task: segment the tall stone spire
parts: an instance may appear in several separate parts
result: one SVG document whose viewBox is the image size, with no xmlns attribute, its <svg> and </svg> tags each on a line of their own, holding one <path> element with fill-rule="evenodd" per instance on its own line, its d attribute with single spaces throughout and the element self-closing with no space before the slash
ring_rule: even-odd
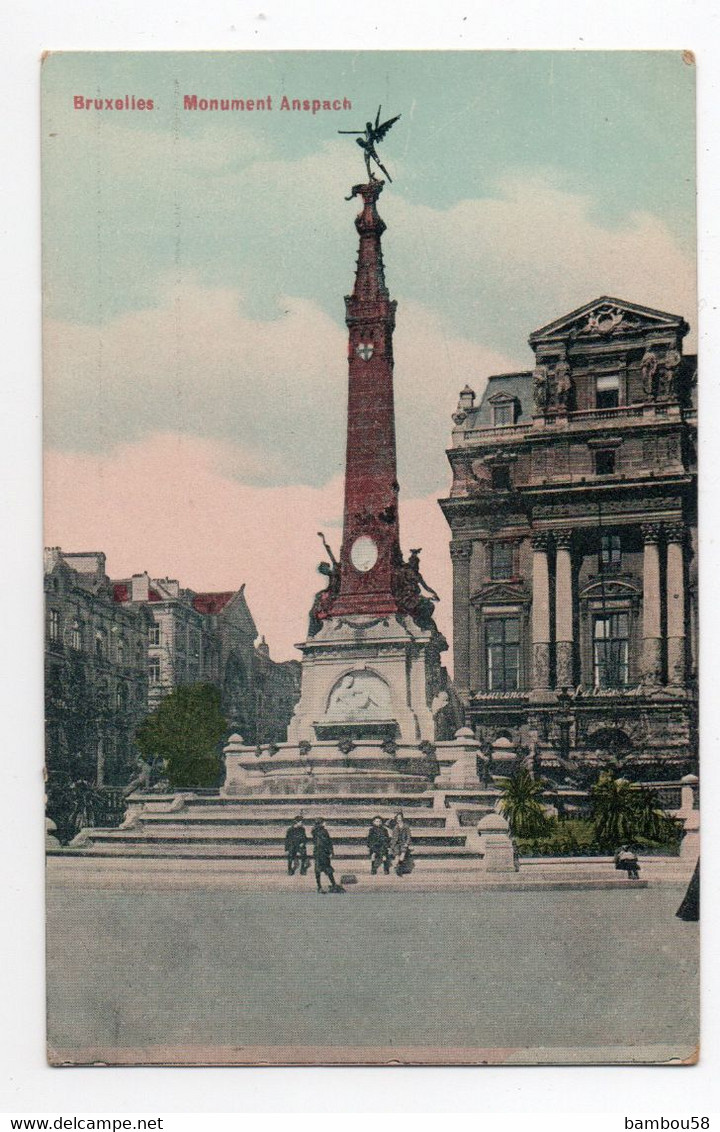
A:
<svg viewBox="0 0 720 1132">
<path fill-rule="evenodd" d="M 345 297 L 348 338 L 349 383 L 344 518 L 339 591 L 327 610 L 328 615 L 357 614 L 391 614 L 401 609 L 397 599 L 398 571 L 402 563 L 399 544 L 398 501 L 393 383 L 393 337 L 396 303 L 391 300 L 385 283 L 381 239 L 386 227 L 375 206 L 383 187 L 382 180 L 355 186 L 351 196 L 360 195 L 365 205 L 354 221 L 360 240 L 353 294 Z"/>
</svg>

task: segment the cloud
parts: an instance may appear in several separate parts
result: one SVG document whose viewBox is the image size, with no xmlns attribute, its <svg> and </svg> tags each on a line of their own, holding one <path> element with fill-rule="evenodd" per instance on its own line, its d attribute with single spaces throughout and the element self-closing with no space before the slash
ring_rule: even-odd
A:
<svg viewBox="0 0 720 1132">
<path fill-rule="evenodd" d="M 251 484 L 307 483 L 317 485 L 342 472 L 344 461 L 347 366 L 347 332 L 308 299 L 280 295 L 273 319 L 251 317 L 244 297 L 231 289 L 206 289 L 190 282 L 179 284 L 165 280 L 157 307 L 121 315 L 100 326 L 48 321 L 45 332 L 46 420 L 49 446 L 99 452 L 162 431 L 233 442 L 226 454 L 226 471 Z M 401 485 L 412 494 L 444 489 L 448 474 L 444 451 L 450 437 L 450 418 L 460 387 L 489 370 L 508 369 L 511 361 L 467 339 L 447 332 L 438 313 L 411 301 L 400 308 L 396 335 L 398 428 Z"/>
<path fill-rule="evenodd" d="M 695 262 L 660 218 L 646 212 L 630 213 L 622 223 L 603 222 L 592 197 L 562 191 L 557 173 L 549 172 L 507 177 L 498 185 L 495 197 L 464 200 L 444 211 L 396 199 L 394 229 L 401 262 L 415 255 L 416 267 L 403 291 L 427 303 L 428 290 L 442 296 L 447 323 L 454 333 L 460 325 L 464 334 L 494 347 L 520 350 L 530 332 L 604 293 L 685 316 L 692 325 L 696 320 Z M 687 348 L 695 348 L 697 339 L 694 331 Z"/>
<path fill-rule="evenodd" d="M 322 529 L 337 553 L 341 539 L 342 481 L 338 476 L 322 486 L 261 487 L 240 483 L 222 469 L 244 457 L 229 445 L 173 433 L 157 434 L 102 455 L 48 451 L 45 464 L 45 542 L 69 550 L 97 549 L 106 552 L 110 576 L 120 577 L 146 570 L 153 576 L 174 576 L 185 586 L 198 590 L 229 590 L 245 583 L 248 602 L 260 633 L 265 635 L 276 660 L 298 655 L 292 646 L 305 637 L 309 607 L 323 580 L 315 570 L 323 554 L 316 532 Z M 448 637 L 452 612 L 449 552 L 449 531 L 434 497 L 411 499 L 401 505 L 402 546 L 423 546 L 422 567 L 425 578 L 442 595 L 437 619 Z"/>
</svg>

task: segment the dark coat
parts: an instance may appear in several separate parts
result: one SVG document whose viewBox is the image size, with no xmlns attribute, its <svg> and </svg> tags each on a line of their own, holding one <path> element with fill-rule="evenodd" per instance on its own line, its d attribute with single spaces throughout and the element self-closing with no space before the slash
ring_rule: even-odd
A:
<svg viewBox="0 0 720 1132">
<path fill-rule="evenodd" d="M 384 854 L 389 850 L 390 842 L 390 835 L 387 829 L 384 825 L 380 826 L 371 825 L 368 831 L 367 838 L 367 844 L 370 855 L 380 854 Z"/>
<path fill-rule="evenodd" d="M 402 856 L 409 849 L 411 841 L 411 834 L 409 826 L 405 822 L 402 826 L 393 822 L 391 838 L 391 850 L 394 856 Z"/>
<path fill-rule="evenodd" d="M 314 848 L 314 857 L 316 866 L 329 865 L 334 851 L 333 841 L 330 835 L 324 826 L 314 826 L 312 830 L 312 837 Z"/>
<path fill-rule="evenodd" d="M 306 846 L 307 840 L 307 836 L 305 828 L 301 825 L 292 825 L 286 830 L 285 841 L 285 852 L 290 855 L 301 853 Z"/>
</svg>

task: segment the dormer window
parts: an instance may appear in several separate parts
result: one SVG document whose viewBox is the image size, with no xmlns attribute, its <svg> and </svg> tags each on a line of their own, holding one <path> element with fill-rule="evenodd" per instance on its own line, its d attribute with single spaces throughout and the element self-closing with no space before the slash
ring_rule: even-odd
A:
<svg viewBox="0 0 720 1132">
<path fill-rule="evenodd" d="M 499 393 L 490 398 L 492 427 L 511 427 L 515 425 L 519 415 L 519 403 L 516 397 L 503 393 Z"/>
<path fill-rule="evenodd" d="M 612 409 L 618 407 L 619 403 L 619 378 L 616 374 L 611 376 L 601 376 L 596 379 L 596 387 L 595 404 L 597 409 Z"/>
<path fill-rule="evenodd" d="M 513 415 L 513 403 L 507 402 L 493 406 L 493 423 L 494 427 L 510 426 L 514 424 Z"/>
</svg>

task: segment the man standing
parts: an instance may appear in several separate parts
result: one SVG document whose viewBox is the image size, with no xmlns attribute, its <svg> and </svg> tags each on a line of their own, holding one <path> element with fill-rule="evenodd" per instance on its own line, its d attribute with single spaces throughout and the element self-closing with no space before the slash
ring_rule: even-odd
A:
<svg viewBox="0 0 720 1132">
<path fill-rule="evenodd" d="M 324 872 L 330 882 L 330 892 L 344 892 L 343 888 L 336 883 L 332 863 L 334 848 L 331 836 L 325 827 L 324 818 L 317 818 L 313 826 L 311 834 L 314 848 L 314 869 L 318 892 L 324 893 L 321 882 L 321 876 Z"/>
<path fill-rule="evenodd" d="M 372 819 L 372 823 L 368 831 L 367 840 L 368 849 L 371 860 L 371 874 L 375 876 L 381 863 L 387 875 L 390 871 L 390 834 L 379 815 Z"/>
<path fill-rule="evenodd" d="M 414 864 L 411 851 L 411 835 L 410 828 L 404 819 L 403 814 L 400 810 L 395 816 L 392 827 L 390 851 L 395 861 L 395 871 L 398 876 L 404 875 L 412 871 Z"/>
<path fill-rule="evenodd" d="M 289 875 L 294 875 L 299 863 L 301 875 L 305 875 L 309 867 L 309 861 L 307 853 L 307 836 L 302 815 L 298 815 L 287 829 L 285 837 L 285 851 L 287 858 Z"/>
</svg>

